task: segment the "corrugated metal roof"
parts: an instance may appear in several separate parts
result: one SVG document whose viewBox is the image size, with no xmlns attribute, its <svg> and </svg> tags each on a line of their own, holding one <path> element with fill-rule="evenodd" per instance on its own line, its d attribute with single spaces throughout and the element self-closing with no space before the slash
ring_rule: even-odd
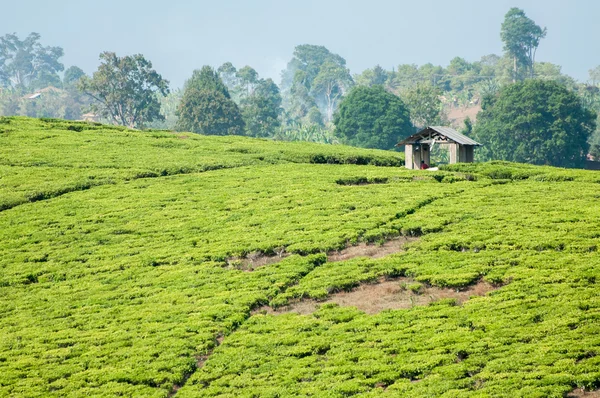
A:
<svg viewBox="0 0 600 398">
<path fill-rule="evenodd" d="M 481 144 L 471 139 L 451 128 L 442 126 L 430 126 L 426 128 L 415 134 L 414 134 L 398 143 L 397 145 L 402 145 L 414 143 L 425 137 L 429 132 L 429 130 L 433 130 L 438 133 L 455 142 L 462 145 L 466 145 L 481 146 Z"/>
</svg>

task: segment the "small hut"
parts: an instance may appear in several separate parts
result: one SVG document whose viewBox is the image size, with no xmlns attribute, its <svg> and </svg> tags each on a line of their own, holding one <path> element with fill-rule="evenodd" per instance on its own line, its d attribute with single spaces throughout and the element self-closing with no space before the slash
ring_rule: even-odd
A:
<svg viewBox="0 0 600 398">
<path fill-rule="evenodd" d="M 482 145 L 451 128 L 440 126 L 429 126 L 398 143 L 397 146 L 405 145 L 405 160 L 406 168 L 411 169 L 420 169 L 422 161 L 429 166 L 430 162 L 430 154 L 431 148 L 435 145 L 443 145 L 448 147 L 449 151 L 449 163 L 466 162 L 474 162 L 474 148 Z"/>
</svg>

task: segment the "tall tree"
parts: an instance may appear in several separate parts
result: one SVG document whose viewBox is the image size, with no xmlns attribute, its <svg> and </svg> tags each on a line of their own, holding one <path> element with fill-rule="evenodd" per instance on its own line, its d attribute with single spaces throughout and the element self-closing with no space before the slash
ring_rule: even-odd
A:
<svg viewBox="0 0 600 398">
<path fill-rule="evenodd" d="M 226 62 L 220 66 L 217 70 L 217 72 L 222 81 L 227 87 L 231 95 L 232 89 L 238 85 L 237 70 L 231 62 Z"/>
<path fill-rule="evenodd" d="M 495 99 L 484 105 L 484 109 L 478 114 L 474 132 L 475 139 L 482 143 L 492 159 L 496 159 L 544 165 L 551 165 L 565 167 L 583 167 L 588 148 L 587 139 L 595 128 L 595 113 L 582 106 L 580 99 L 572 92 L 556 82 L 531 79 L 503 87 Z"/>
<path fill-rule="evenodd" d="M 410 112 L 412 123 L 417 127 L 422 128 L 428 126 L 433 126 L 441 124 L 442 120 L 442 103 L 440 97 L 442 93 L 439 88 L 426 84 L 419 84 L 413 88 L 408 89 L 402 92 L 401 97 L 404 101 Z"/>
<path fill-rule="evenodd" d="M 534 21 L 527 17 L 524 11 L 518 8 L 513 7 L 507 13 L 501 27 L 501 38 L 504 43 L 504 49 L 513 59 L 513 82 L 518 80 L 518 70 L 519 66 L 523 67 L 529 76 L 533 79 L 534 73 L 535 55 L 541 39 L 546 36 L 547 30 L 536 25 Z"/>
<path fill-rule="evenodd" d="M 58 61 L 64 54 L 62 47 L 42 46 L 40 42 L 41 35 L 37 33 L 32 33 L 22 40 L 15 34 L 8 34 L 0 38 L 0 85 L 16 88 L 20 90 L 29 90 L 37 88 L 45 87 L 49 85 L 60 86 L 61 81 L 58 72 L 64 70 L 64 65 Z"/>
<path fill-rule="evenodd" d="M 242 135 L 244 130 L 244 122 L 237 104 L 231 98 L 229 92 L 217 73 L 210 66 L 205 66 L 200 70 L 194 71 L 192 77 L 185 83 L 183 95 L 178 107 L 178 120 L 176 128 L 180 131 L 188 131 L 201 134 L 214 135 Z"/>
<path fill-rule="evenodd" d="M 322 65 L 318 74 L 315 78 L 312 84 L 311 90 L 316 99 L 320 99 L 325 103 L 326 119 L 328 122 L 332 120 L 334 111 L 337 107 L 340 99 L 353 85 L 353 81 L 351 77 L 348 69 L 332 62 L 328 61 Z"/>
<path fill-rule="evenodd" d="M 249 66 L 245 66 L 237 71 L 236 75 L 240 86 L 240 97 L 247 97 L 252 95 L 254 89 L 259 81 L 259 76 L 257 72 L 253 68 Z"/>
<path fill-rule="evenodd" d="M 242 115 L 246 124 L 246 131 L 247 135 L 257 137 L 267 137 L 272 136 L 280 125 L 279 117 L 282 111 L 281 106 L 282 101 L 279 89 L 275 83 L 270 79 L 261 79 L 255 83 L 255 87 L 250 95 L 241 100 L 241 105 Z"/>
<path fill-rule="evenodd" d="M 335 108 L 341 86 L 348 87 L 354 83 L 346 67 L 345 59 L 322 46 L 310 45 L 300 45 L 295 48 L 293 57 L 282 74 L 282 93 L 284 101 L 284 106 L 293 119 L 299 120 L 306 117 L 311 108 L 317 105 L 322 113 L 330 115 L 330 105 Z M 313 89 L 313 85 L 320 74 L 322 75 L 317 82 L 318 86 Z M 333 83 L 332 76 L 336 76 L 338 83 Z"/>
<path fill-rule="evenodd" d="M 596 85 L 600 84 L 600 66 L 598 66 L 593 69 L 589 70 L 589 75 L 590 81 L 592 85 Z"/>
<path fill-rule="evenodd" d="M 345 143 L 356 146 L 369 148 L 392 149 L 402 137 L 409 135 L 414 131 L 410 119 L 409 111 L 402 100 L 394 94 L 387 92 L 381 85 L 371 87 L 359 86 L 352 89 L 349 94 L 342 99 L 338 110 L 334 117 L 335 135 L 341 138 Z"/>
<path fill-rule="evenodd" d="M 157 94 L 164 96 L 169 94 L 168 81 L 162 78 L 152 67 L 152 63 L 139 54 L 131 56 L 118 57 L 114 52 L 104 52 L 100 55 L 101 65 L 91 78 L 83 76 L 79 83 L 80 89 L 94 100 L 93 109 L 102 116 L 110 119 L 113 123 L 133 128 L 143 128 L 145 124 L 157 120 L 164 120 L 164 116 L 160 112 L 160 103 L 157 98 Z"/>
</svg>

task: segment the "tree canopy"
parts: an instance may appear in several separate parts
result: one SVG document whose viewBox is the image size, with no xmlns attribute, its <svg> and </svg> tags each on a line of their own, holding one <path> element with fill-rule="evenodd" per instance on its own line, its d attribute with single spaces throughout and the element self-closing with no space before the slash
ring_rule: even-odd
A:
<svg viewBox="0 0 600 398">
<path fill-rule="evenodd" d="M 565 87 L 555 82 L 531 79 L 503 87 L 496 98 L 486 105 L 478 115 L 474 133 L 476 139 L 483 144 L 490 158 L 543 165 L 551 165 L 565 167 L 583 167 L 588 148 L 587 139 L 595 128 L 595 113 L 582 106 L 580 99 Z"/>
<path fill-rule="evenodd" d="M 439 97 L 443 94 L 439 88 L 426 84 L 420 84 L 412 88 L 408 89 L 402 92 L 401 97 L 404 101 L 410 112 L 412 123 L 416 126 L 422 128 L 428 126 L 438 125 L 442 123 L 441 113 L 442 107 L 442 103 Z"/>
<path fill-rule="evenodd" d="M 166 96 L 169 92 L 168 81 L 162 78 L 152 67 L 152 63 L 144 58 L 141 54 L 130 56 L 118 57 L 114 52 L 105 52 L 100 55 L 101 65 L 91 78 L 83 76 L 79 82 L 81 90 L 95 100 L 93 109 L 101 115 L 110 119 L 113 123 L 133 128 L 143 128 L 145 124 L 149 123 L 155 120 L 164 120 L 164 116 L 160 112 L 160 103 L 156 94 Z"/>
<path fill-rule="evenodd" d="M 369 148 L 393 149 L 402 137 L 412 134 L 413 130 L 408 109 L 402 100 L 393 94 L 388 92 L 380 85 L 370 87 L 360 86 L 354 88 L 341 102 L 338 110 L 334 117 L 335 135 L 341 138 L 346 143 L 350 145 Z"/>
<path fill-rule="evenodd" d="M 259 79 L 254 84 L 254 88 L 251 93 L 241 100 L 241 106 L 242 115 L 246 124 L 246 134 L 250 136 L 259 137 L 267 137 L 272 136 L 280 125 L 279 117 L 282 111 L 281 106 L 282 101 L 279 89 L 272 79 Z"/>
<path fill-rule="evenodd" d="M 294 51 L 294 56 L 282 73 L 282 91 L 285 105 L 292 120 L 300 120 L 305 119 L 312 108 L 317 107 L 329 123 L 341 97 L 353 86 L 354 82 L 346 65 L 345 59 L 338 55 L 330 52 L 326 47 L 306 44 L 297 46 Z"/>
<path fill-rule="evenodd" d="M 201 134 L 212 135 L 242 135 L 244 130 L 244 122 L 237 104 L 232 100 L 226 87 L 214 69 L 205 65 L 201 70 L 194 71 L 192 77 L 186 82 L 184 92 L 177 111 L 179 117 L 176 128 L 180 131 L 188 131 Z"/>
<path fill-rule="evenodd" d="M 504 44 L 504 49 L 513 59 L 514 64 L 513 69 L 513 80 L 517 80 L 519 67 L 523 68 L 530 77 L 534 78 L 534 73 L 535 55 L 541 39 L 546 36 L 547 30 L 536 25 L 534 21 L 527 17 L 524 11 L 518 8 L 513 7 L 507 13 L 501 27 L 501 38 Z"/>
<path fill-rule="evenodd" d="M 62 47 L 42 46 L 40 42 L 42 36 L 38 33 L 30 33 L 26 38 L 22 40 L 15 34 L 7 34 L 0 38 L 0 86 L 9 87 L 13 87 L 22 90 L 41 88 L 51 85 L 59 87 L 61 82 L 58 72 L 63 71 L 65 66 L 58 61 L 64 54 Z"/>
</svg>

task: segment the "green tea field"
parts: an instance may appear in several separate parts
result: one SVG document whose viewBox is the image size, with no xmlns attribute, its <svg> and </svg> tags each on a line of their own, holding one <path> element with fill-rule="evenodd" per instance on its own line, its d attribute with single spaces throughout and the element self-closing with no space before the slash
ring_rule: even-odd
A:
<svg viewBox="0 0 600 398">
<path fill-rule="evenodd" d="M 402 153 L 319 144 L 280 142 L 233 136 L 216 137 L 155 131 L 142 132 L 94 124 L 13 117 L 0 119 L 0 397 L 549 397 L 595 397 L 600 386 L 600 179 L 598 172 L 496 162 L 447 166 L 438 171 L 404 170 Z M 341 301 L 351 294 L 360 294 L 352 306 Z M 378 307 L 384 293 L 388 302 Z"/>
</svg>

